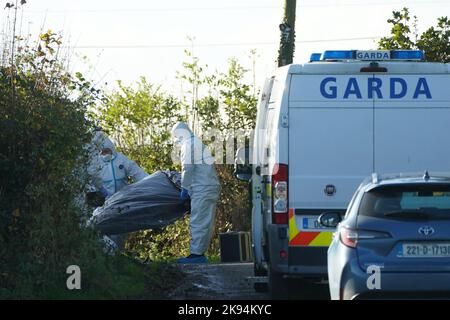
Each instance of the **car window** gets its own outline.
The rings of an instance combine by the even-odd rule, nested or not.
[[[408,214],[413,215],[419,213],[439,217],[450,218],[450,186],[444,185],[429,185],[417,184],[415,185],[404,185],[386,186],[372,190],[364,194],[358,213],[362,215],[378,217],[384,217],[387,215],[407,217]]]
[[[414,209],[427,208],[431,207],[439,209],[446,209],[450,208],[450,192],[433,192],[422,194],[419,192],[406,192],[402,194],[402,199],[399,205],[404,209]]]

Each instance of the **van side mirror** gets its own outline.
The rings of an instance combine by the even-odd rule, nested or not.
[[[341,214],[336,212],[324,212],[319,216],[318,221],[321,226],[331,228],[335,228],[342,220]]]
[[[234,170],[234,174],[237,179],[243,181],[250,181],[252,176],[252,166],[250,163],[250,158],[251,150],[248,146],[244,148],[239,148],[236,153],[235,159]]]

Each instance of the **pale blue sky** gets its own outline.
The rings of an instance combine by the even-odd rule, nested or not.
[[[148,78],[150,82],[161,83],[166,90],[178,95],[181,90],[180,81],[176,79],[176,71],[181,69],[181,64],[185,60],[184,49],[192,49],[188,36],[195,37],[194,52],[212,70],[225,71],[228,58],[237,57],[246,67],[251,68],[251,61],[248,56],[251,49],[256,48],[259,55],[256,66],[257,83],[261,85],[263,80],[275,67],[279,37],[278,26],[281,22],[283,11],[283,1],[267,0],[174,0],[170,1],[140,0],[131,1],[107,0],[29,0],[24,9],[22,19],[22,30],[37,35],[40,28],[62,31],[65,37],[78,55],[86,55],[94,67],[94,72],[87,72],[85,67],[76,57],[72,57],[72,69],[88,73],[94,80],[109,83],[108,88],[114,87],[114,82],[119,79],[127,83],[135,81],[142,75]],[[297,17],[296,26],[297,38],[295,62],[303,62],[309,59],[310,54],[328,49],[370,49],[376,47],[373,38],[387,35],[390,31],[386,20],[391,17],[391,11],[400,9],[405,6],[410,8],[412,13],[419,17],[419,32],[436,23],[436,17],[450,15],[450,0],[297,0]],[[0,17],[4,21],[6,12]]]

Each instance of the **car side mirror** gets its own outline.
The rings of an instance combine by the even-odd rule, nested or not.
[[[335,228],[342,220],[341,214],[336,212],[324,212],[319,216],[318,221],[321,226],[331,228]]]
[[[234,173],[235,177],[239,180],[246,181],[250,181],[252,176],[252,166],[250,163],[250,159],[251,149],[248,147],[244,147],[238,149],[235,156]]]

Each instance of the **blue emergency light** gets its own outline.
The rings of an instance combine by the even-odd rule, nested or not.
[[[311,62],[333,60],[369,60],[373,61],[378,60],[385,60],[383,61],[392,60],[419,61],[425,59],[425,55],[423,51],[419,50],[394,50],[386,51],[388,50],[372,51],[344,50],[327,50],[319,57],[319,53],[312,53],[310,60]],[[361,58],[359,57],[369,57],[367,58]]]
[[[310,58],[310,62],[314,62],[322,60],[321,59],[321,55],[323,54],[319,53],[312,53]]]
[[[424,60],[425,56],[424,51],[418,50],[392,50],[391,53],[391,59],[402,60]]]
[[[347,60],[354,59],[355,57],[355,51],[353,50],[328,50],[324,52],[322,56],[322,60]]]

